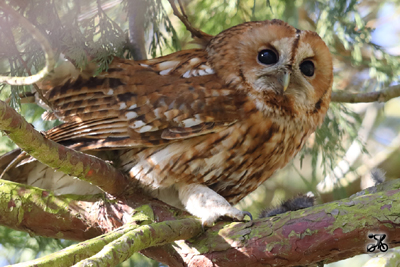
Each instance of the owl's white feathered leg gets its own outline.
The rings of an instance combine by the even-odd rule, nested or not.
[[[251,217],[250,213],[241,211],[231,206],[226,199],[208,187],[204,185],[198,184],[180,184],[175,186],[177,187],[179,194],[179,198],[185,207],[187,211],[196,216],[201,218],[203,226],[212,226],[217,219],[222,216],[226,216],[237,220],[241,222],[246,214]]]

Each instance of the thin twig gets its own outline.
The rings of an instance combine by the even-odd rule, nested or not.
[[[188,16],[187,16],[182,4],[183,3],[179,0],[177,0],[181,11],[183,16],[184,16],[184,17],[188,22]]]
[[[54,55],[50,44],[46,38],[42,33],[25,18],[20,14],[13,9],[9,7],[5,4],[0,2],[0,6],[3,10],[3,12],[10,14],[15,17],[18,21],[27,31],[31,33],[31,34],[41,46],[45,54],[46,65],[43,69],[36,74],[32,76],[24,77],[16,77],[0,76],[0,82],[6,83],[12,85],[29,85],[37,82],[43,78],[51,72],[54,68],[55,64]]]
[[[380,102],[385,102],[393,98],[399,97],[400,95],[400,85],[394,85],[396,86],[391,86],[387,88],[380,91],[364,93],[353,93],[339,92],[337,91],[332,93],[332,99],[331,97],[332,102],[352,103],[373,102],[377,101]]]
[[[7,26],[4,30],[7,31],[7,35],[8,35],[15,51],[18,59],[20,62],[24,67],[29,76],[32,76],[32,74],[25,60],[23,59],[16,46],[16,42],[11,30],[11,25],[10,25],[8,20],[6,20]],[[38,87],[36,83],[33,83],[32,85],[38,94],[40,99],[52,110],[53,110],[53,108],[52,103],[49,102],[47,98],[45,98],[43,94],[41,89]]]
[[[193,27],[191,23],[190,23],[182,5],[180,0],[178,0],[178,3],[180,7],[181,11],[179,11],[175,3],[175,0],[168,0],[173,10],[173,14],[178,17],[185,26],[187,30],[191,33],[192,37],[193,38],[197,38],[203,42],[200,43],[208,43],[208,41],[214,36],[205,33],[200,30]]]

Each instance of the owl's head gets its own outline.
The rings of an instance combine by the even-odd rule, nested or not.
[[[299,30],[280,20],[248,22],[223,31],[212,39],[207,48],[209,62],[217,72],[220,77],[230,86],[246,91],[251,98],[256,102],[258,108],[267,111],[273,109],[277,109],[286,114],[293,116],[306,113],[325,113],[329,105],[333,78],[332,59],[329,50],[324,42],[315,32]]]

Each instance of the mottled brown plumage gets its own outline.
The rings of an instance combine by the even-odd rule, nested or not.
[[[181,51],[159,58],[143,61],[134,61],[115,58],[107,71],[96,77],[85,78],[79,77],[54,87],[44,85],[45,94],[55,109],[53,114],[65,123],[47,132],[48,137],[79,150],[116,150],[121,163],[120,168],[136,179],[149,194],[175,206],[186,209],[193,214],[202,218],[204,224],[210,225],[219,217],[223,215],[242,220],[244,213],[231,206],[254,190],[277,170],[285,166],[301,148],[307,139],[322,122],[329,105],[332,81],[332,61],[328,48],[316,33],[298,30],[279,20],[245,23],[226,30],[212,39],[205,49],[196,49]],[[275,54],[277,62],[270,64],[263,63],[260,53],[264,56]],[[30,179],[39,182],[44,167]]]

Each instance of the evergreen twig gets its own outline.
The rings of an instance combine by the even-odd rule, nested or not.
[[[25,18],[17,12],[15,11],[4,3],[0,3],[0,6],[4,11],[18,19],[19,23],[27,30],[31,33],[34,38],[39,42],[45,54],[46,64],[44,68],[39,72],[33,76],[23,77],[16,77],[0,76],[0,82],[6,83],[12,85],[29,85],[37,82],[43,78],[47,75],[54,69],[55,63],[53,52],[50,44],[44,35]],[[37,92],[40,94],[40,90]]]

